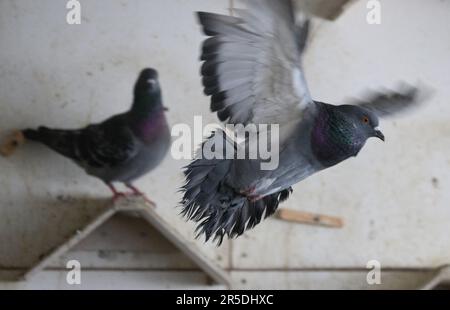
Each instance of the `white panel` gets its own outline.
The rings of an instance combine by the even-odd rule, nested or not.
[[[256,269],[247,280],[249,286],[259,287],[273,280],[277,287],[361,287],[362,275],[335,277],[328,284],[329,275],[304,277],[296,273],[267,275],[259,269],[318,268],[364,268],[368,260],[378,259],[384,267],[435,267],[450,263],[449,233],[450,141],[449,111],[450,86],[450,41],[446,39],[450,30],[450,1],[395,0],[382,2],[382,24],[375,26],[366,24],[366,1],[357,1],[334,23],[323,22],[313,30],[313,39],[305,59],[306,73],[314,99],[341,104],[344,98],[357,95],[369,86],[393,86],[398,79],[413,82],[421,80],[436,89],[434,99],[419,111],[396,120],[383,121],[381,125],[387,137],[385,145],[371,140],[358,157],[296,185],[294,196],[281,206],[344,217],[345,228],[338,230],[296,225],[270,219],[232,244],[226,243],[218,249],[212,244],[196,243],[203,253],[225,267]],[[69,27],[65,22],[65,1],[0,1],[0,91],[1,95],[0,136],[12,129],[44,124],[57,127],[79,127],[127,109],[136,75],[141,68],[151,66],[159,68],[171,125],[182,122],[192,126],[194,115],[203,115],[205,124],[217,118],[209,112],[208,99],[201,92],[198,55],[202,37],[193,14],[195,10],[227,12],[228,0],[111,1],[83,0],[83,24]],[[101,182],[86,175],[69,161],[39,146],[29,144],[22,148],[11,159],[0,159],[0,268],[27,267],[71,235],[101,209],[110,193]],[[189,161],[176,161],[169,156],[162,166],[137,183],[158,205],[158,213],[188,240],[194,239],[194,225],[185,223],[178,215],[179,187],[183,181],[181,169]],[[90,288],[114,284],[116,275],[128,277],[130,285],[152,287],[155,280],[166,284],[165,276],[138,272],[109,275],[89,273]],[[57,272],[41,274],[29,283],[0,285],[0,287],[64,287],[64,276]],[[205,276],[187,273],[182,276],[173,274],[175,287],[185,287]],[[405,281],[397,285],[415,286],[416,282]],[[135,266],[145,266],[139,257]],[[98,260],[89,263],[99,267]],[[125,261],[132,252],[121,257]]]
[[[231,289],[261,289],[268,290],[291,289],[418,289],[429,283],[436,273],[432,271],[382,271],[381,276],[381,285],[367,285],[367,271],[349,271],[235,271],[231,273]],[[46,271],[40,273],[29,281],[13,283],[0,282],[0,289],[133,289],[213,289],[221,289],[225,287],[211,286],[209,281],[202,273],[185,271],[183,272],[127,271],[82,271],[81,286],[73,285],[67,285],[66,277],[67,271]]]
[[[195,264],[156,230],[152,227],[143,219],[127,215],[119,215],[113,217],[101,226],[83,241],[68,252],[52,263],[47,267],[65,267],[68,261],[73,260],[78,260],[84,268],[111,268],[124,269],[128,268],[135,269],[200,269]]]
[[[381,273],[381,284],[369,285],[366,280],[367,272],[363,271],[265,271],[237,271],[232,273],[233,282],[231,286],[235,289],[281,290],[290,290],[294,289],[299,290],[315,290],[319,289],[332,290],[384,290],[407,289],[418,289],[430,281],[434,273],[431,271],[385,271]]]
[[[45,271],[40,273],[32,279],[26,282],[8,283],[4,282],[0,282],[0,290],[11,289],[15,289],[72,290],[106,289],[115,290],[135,290],[157,289],[161,290],[172,289],[191,289],[196,290],[203,289],[224,289],[224,286],[210,285],[210,281],[203,272],[176,272],[164,271],[160,272],[144,271],[83,271],[81,277],[81,285],[68,285],[66,279],[67,275],[67,271]]]

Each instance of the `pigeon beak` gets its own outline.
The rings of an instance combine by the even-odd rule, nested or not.
[[[376,137],[383,141],[385,141],[385,137],[383,133],[379,130],[375,130],[374,133],[374,137]]]
[[[165,111],[169,111],[169,108],[168,108],[164,106],[163,109]]]

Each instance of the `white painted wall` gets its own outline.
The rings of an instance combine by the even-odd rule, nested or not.
[[[325,280],[329,287],[365,287],[365,264],[375,258],[388,268],[433,268],[450,263],[449,233],[450,137],[449,115],[450,79],[450,1],[382,0],[382,25],[366,24],[366,0],[354,1],[336,22],[318,22],[313,32],[312,41],[305,58],[305,70],[314,99],[337,103],[359,94],[368,87],[393,86],[398,81],[422,81],[436,90],[433,99],[421,110],[395,120],[383,121],[381,125],[387,139],[386,143],[371,141],[357,157],[294,186],[294,195],[282,207],[341,216],[346,221],[343,229],[335,230],[291,224],[270,219],[241,238],[218,248],[198,242],[197,248],[223,267],[233,269],[233,287],[284,288],[310,288]],[[115,1],[83,0],[83,25],[70,26],[65,23],[65,1],[0,0],[0,106],[0,137],[12,129],[44,124],[57,127],[79,127],[125,110],[131,100],[131,90],[138,71],[145,66],[159,68],[171,125],[182,122],[192,124],[194,115],[203,115],[207,121],[216,121],[208,107],[208,99],[202,93],[199,75],[199,47],[202,37],[193,15],[196,10],[227,12],[228,0]],[[39,146],[30,144],[20,149],[11,159],[0,159],[0,268],[7,272],[29,267],[44,253],[56,246],[101,209],[110,193],[101,182],[86,175],[71,162]],[[179,197],[177,190],[182,182],[181,168],[187,161],[175,161],[169,156],[161,166],[138,183],[159,206],[159,213],[189,240],[193,238],[193,225],[180,219],[176,207]],[[309,270],[356,268],[360,275],[328,272],[301,274]],[[400,287],[405,283],[411,283],[413,275],[403,278],[394,274],[387,287]],[[50,276],[43,276],[45,287],[62,287]],[[88,287],[102,287],[102,281],[96,282]],[[126,280],[133,284],[133,275]]]

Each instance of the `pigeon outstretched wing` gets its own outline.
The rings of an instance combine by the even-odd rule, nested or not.
[[[206,95],[211,95],[211,110],[217,113],[220,120],[233,124],[280,124],[301,118],[303,110],[313,102],[310,95],[301,66],[301,55],[305,46],[309,24],[306,20],[301,26],[296,25],[291,1],[287,0],[274,1],[270,0],[257,1],[248,0],[248,10],[236,10],[240,17],[227,16],[202,12],[198,13],[199,20],[206,35],[211,37],[204,41],[201,58],[204,62],[201,71],[203,78],[204,91]]]

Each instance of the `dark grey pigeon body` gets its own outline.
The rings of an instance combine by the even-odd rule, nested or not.
[[[29,129],[22,131],[27,139],[40,142],[62,155],[71,159],[85,170],[88,174],[99,178],[108,185],[116,197],[123,194],[116,191],[112,183],[117,182],[123,183],[132,190],[134,194],[143,194],[132,185],[133,181],[147,173],[158,165],[163,159],[170,145],[170,131],[166,120],[161,91],[156,70],[152,69],[146,69],[141,72],[135,85],[133,105],[129,111],[112,117],[98,124],[94,124],[78,130],[72,130],[50,129],[42,126],[36,130]]]
[[[234,17],[202,12],[197,14],[205,34],[210,37],[204,41],[202,55],[203,64],[201,69],[205,94],[211,96],[211,110],[218,113],[220,120],[232,124],[278,124],[280,128],[279,143],[280,147],[278,167],[272,170],[261,170],[261,159],[212,159],[198,158],[185,168],[186,182],[184,188],[183,213],[187,218],[199,222],[198,232],[205,235],[207,240],[212,236],[220,244],[224,236],[235,237],[259,223],[261,219],[274,213],[280,202],[288,198],[292,190],[291,186],[317,172],[335,165],[358,154],[370,137],[385,138],[378,128],[378,116],[385,116],[401,110],[416,102],[416,89],[410,88],[402,93],[381,94],[357,105],[335,105],[314,101],[310,96],[301,65],[301,56],[306,44],[309,25],[307,21],[296,23],[291,0],[247,0],[248,10],[237,10],[238,17]],[[210,139],[227,139],[223,131],[217,131]]]

